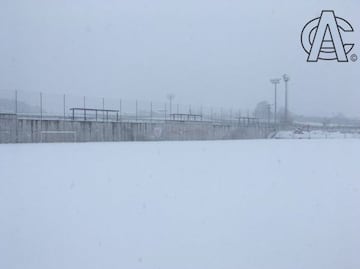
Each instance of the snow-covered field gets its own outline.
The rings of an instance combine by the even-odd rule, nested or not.
[[[343,133],[338,131],[334,132],[318,130],[315,130],[311,131],[303,131],[299,132],[293,131],[281,131],[277,132],[275,136],[272,138],[283,139],[356,139],[354,138],[359,139],[360,137],[360,132],[348,133]]]
[[[0,268],[38,269],[65,268],[113,268],[134,269],[138,268],[183,269],[241,268],[246,269],[321,269],[356,269],[360,268],[360,140],[334,140],[269,140],[193,142],[46,144],[0,145]]]

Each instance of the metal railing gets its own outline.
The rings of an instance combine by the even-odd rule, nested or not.
[[[174,100],[163,102],[146,102],[138,100],[126,100],[119,98],[111,98],[82,96],[78,96],[67,94],[58,94],[17,90],[0,90],[0,113],[5,114],[16,114],[18,118],[26,118],[46,120],[56,119],[65,120],[107,121],[141,122],[174,121],[204,121],[216,123],[236,124],[240,122],[244,122],[244,113],[249,118],[249,112],[245,113],[239,109],[228,109],[204,106],[200,106],[177,104]]]

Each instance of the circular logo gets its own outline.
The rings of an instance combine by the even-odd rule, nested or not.
[[[352,54],[350,57],[350,58],[352,62],[356,62],[358,59],[358,58],[357,54]]]

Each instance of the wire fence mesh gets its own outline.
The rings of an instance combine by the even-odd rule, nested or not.
[[[164,121],[168,120],[191,121],[235,122],[245,114],[239,109],[228,109],[205,106],[186,105],[176,103],[173,99],[162,102],[157,102],[137,100],[126,100],[119,98],[109,98],[85,96],[79,96],[67,94],[60,94],[14,90],[0,90],[0,113],[15,114],[19,117],[29,118],[75,120],[114,121]],[[249,117],[249,112],[246,116]]]

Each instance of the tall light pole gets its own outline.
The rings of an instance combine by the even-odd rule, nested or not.
[[[167,97],[169,100],[169,112],[171,118],[172,110],[172,102],[175,97],[175,95],[173,94],[168,94]]]
[[[270,81],[274,86],[274,123],[276,126],[277,122],[277,85],[280,83],[281,79],[277,78],[275,79],[271,79]]]
[[[285,83],[285,111],[284,120],[287,125],[288,122],[288,82],[290,79],[290,77],[286,74],[284,74],[283,77],[283,79]]]
[[[271,112],[271,104],[267,104],[267,122],[268,126],[270,126]]]

